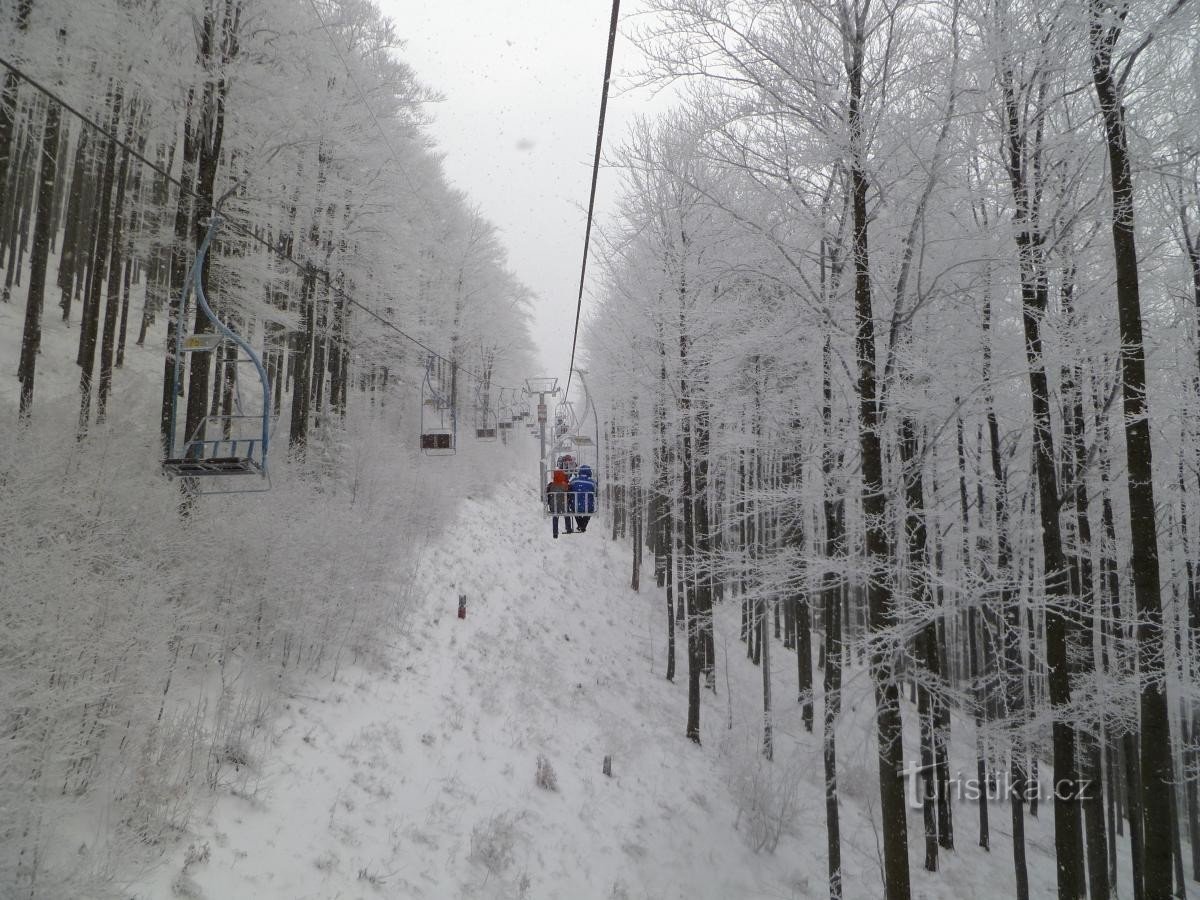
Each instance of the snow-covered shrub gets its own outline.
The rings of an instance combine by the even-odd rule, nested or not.
[[[332,872],[337,870],[340,864],[340,858],[332,849],[327,849],[314,861],[314,865],[320,872]]]
[[[445,487],[463,473],[444,467],[435,478],[418,468],[412,445],[397,441],[392,418],[362,416],[339,440],[354,462],[346,471],[290,464],[278,454],[271,493],[200,497],[186,517],[179,515],[180,485],[159,477],[155,428],[156,385],[148,383],[82,441],[74,441],[75,402],[43,402],[28,428],[0,428],[0,720],[5,745],[0,784],[0,883],[31,897],[101,896],[112,858],[152,857],[187,825],[200,791],[215,789],[253,794],[249,779],[261,777],[275,704],[297,676],[337,677],[347,664],[371,665],[385,658],[406,615],[416,565],[424,545],[455,514],[454,494]],[[84,857],[65,835],[98,834]]]
[[[500,876],[512,865],[518,834],[515,817],[508,814],[498,814],[477,824],[472,830],[470,851],[468,857],[470,861],[481,866],[492,876]]]
[[[204,896],[203,891],[186,871],[181,871],[171,883],[171,892],[173,896],[185,900],[203,900]]]
[[[206,842],[201,845],[191,844],[186,851],[183,866],[181,870],[172,882],[171,887],[172,895],[186,900],[201,900],[204,896],[203,892],[191,876],[190,871],[194,866],[207,864],[211,856],[209,844]]]
[[[735,763],[731,791],[738,813],[735,825],[754,852],[774,853],[783,835],[793,833],[800,816],[799,792],[803,768],[799,753],[786,758],[777,755],[775,761],[768,761],[760,753],[747,750]]]

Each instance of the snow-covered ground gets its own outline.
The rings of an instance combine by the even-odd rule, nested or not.
[[[601,520],[587,533],[553,540],[536,504],[534,443],[519,430],[511,447],[468,444],[456,460],[417,460],[418,469],[378,473],[379,485],[425,480],[458,520],[444,532],[430,524],[431,547],[397,546],[394,590],[401,592],[390,656],[381,668],[344,669],[333,682],[313,676],[292,692],[241,772],[231,775],[152,870],[139,857],[116,881],[136,900],[188,897],[214,900],[328,898],[791,898],[827,896],[825,817],[819,739],[803,730],[795,701],[795,657],[776,642],[772,660],[777,748],[773,764],[760,758],[761,671],[750,664],[737,637],[737,604],[717,609],[718,693],[704,692],[700,748],[683,738],[687,662],[680,647],[676,683],[665,681],[665,607],[661,590],[645,575],[641,594],[629,590],[628,546],[609,542]],[[871,692],[863,671],[847,670],[839,760],[845,895],[849,900],[882,896]],[[920,810],[910,810],[909,827],[914,896],[919,898],[1010,897],[1014,894],[1007,806],[992,805],[992,852],[976,848],[977,806],[961,801],[956,807],[957,850],[943,854],[940,874],[923,873]],[[1053,895],[1052,811],[1044,804],[1041,820],[1027,822],[1033,896]],[[161,334],[143,349],[132,347],[114,389],[152,398],[159,375]],[[39,376],[39,411],[70,400],[73,368],[48,366]],[[47,359],[68,358],[78,331],[50,315],[46,324]],[[952,750],[958,771],[974,772],[971,726],[955,718]],[[16,305],[0,306],[0,352],[16,358]],[[479,485],[522,455],[519,473],[484,496]],[[539,756],[553,769],[557,791],[537,787]],[[911,759],[916,757],[912,709],[905,710]],[[422,556],[415,589],[408,585],[413,554]],[[1121,884],[1128,887],[1128,858],[1121,842]],[[469,598],[466,620],[456,618],[459,593]],[[14,379],[0,396],[15,405]],[[612,778],[601,773],[604,756],[612,756]],[[773,854],[763,848],[782,830]]]
[[[745,660],[730,608],[718,624],[718,695],[705,692],[702,747],[683,739],[686,661],[675,684],[663,679],[665,614],[659,589],[628,590],[627,548],[609,542],[599,522],[589,533],[551,540],[531,483],[518,479],[501,484],[491,497],[464,500],[458,522],[423,558],[411,605],[385,671],[347,670],[334,682],[312,680],[288,701],[258,764],[242,778],[240,790],[219,795],[162,864],[128,884],[130,898],[443,898],[793,898],[826,896],[824,811],[818,738],[803,732],[794,700],[794,656],[775,645],[778,750],[773,764],[758,755],[761,673]],[[870,695],[860,674],[850,671],[840,749],[846,898],[881,897],[877,838],[869,814],[877,808]],[[920,872],[920,812],[909,813],[916,897],[1007,897],[1013,894],[1006,807],[993,807],[993,853],[975,848],[976,806],[957,805],[958,847],[937,876]],[[1045,896],[1053,883],[1049,810],[1032,828],[1030,847],[1034,896]],[[774,853],[755,851],[788,799],[787,827]],[[964,771],[972,767],[969,732],[960,731],[955,744]],[[539,758],[552,770],[555,790],[538,786]],[[456,617],[459,593],[467,595],[467,618]],[[601,773],[604,756],[612,756],[612,778]]]

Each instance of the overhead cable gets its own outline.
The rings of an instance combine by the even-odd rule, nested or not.
[[[173,176],[159,164],[151,160],[110,130],[73,106],[57,94],[4,57],[0,57],[0,66],[4,67],[94,130],[99,133],[175,186],[183,193],[196,198],[201,198],[198,193]],[[324,284],[332,294],[360,310],[400,336],[435,357],[455,366],[458,370],[479,381],[484,380],[481,375],[456,363],[430,347],[419,339],[409,334],[389,320],[355,299],[333,283],[327,270],[312,266],[312,271],[321,272]],[[294,258],[271,242],[245,226],[229,220],[230,228],[248,239],[265,247],[277,257],[286,261],[305,274],[309,271],[311,264]]]
[[[581,314],[591,233],[593,223],[596,192],[601,159],[606,112],[619,15],[620,0],[613,0],[602,89],[594,159],[593,164],[579,286],[572,341],[571,353],[565,394],[569,392],[574,370],[574,366]]]

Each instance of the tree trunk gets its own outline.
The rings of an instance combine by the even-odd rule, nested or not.
[[[303,458],[306,448],[308,436],[309,400],[310,394],[308,381],[311,362],[311,343],[314,325],[313,295],[316,289],[316,272],[310,265],[306,270],[301,291],[300,306],[304,330],[294,334],[292,348],[293,376],[291,416],[289,436],[289,448],[297,458]]]
[[[1001,71],[1005,162],[1014,199],[1013,225],[1019,258],[1025,348],[1034,425],[1034,466],[1037,482],[1044,575],[1047,598],[1045,648],[1050,704],[1053,716],[1054,784],[1062,787],[1054,793],[1056,866],[1059,900],[1078,900],[1084,889],[1077,879],[1078,847],[1081,839],[1080,810],[1076,795],[1075,737],[1072,725],[1066,718],[1071,696],[1068,651],[1068,622],[1061,611],[1070,604],[1071,594],[1062,542],[1049,389],[1042,349],[1041,325],[1047,306],[1047,278],[1036,201],[1041,186],[1028,184],[1028,177],[1039,178],[1039,166],[1028,157],[1040,158],[1041,131],[1037,132],[1033,151],[1029,151],[1009,68]]]
[[[1002,645],[1004,668],[1003,691],[1005,709],[1010,725],[1010,745],[1009,800],[1011,819],[1016,900],[1030,900],[1024,832],[1024,810],[1023,801],[1026,782],[1022,758],[1026,751],[1024,738],[1024,671],[1021,643],[1022,617],[1012,569],[1014,560],[1010,540],[1010,523],[1006,478],[1003,466],[1001,441],[992,388],[991,301],[990,293],[985,293],[982,317],[982,378],[985,394],[986,421],[994,496],[997,551],[997,568],[995,576],[1000,585],[999,613],[1003,617],[1004,629]]]
[[[674,680],[676,664],[675,603],[673,592],[675,584],[673,547],[674,539],[669,519],[663,526],[665,538],[665,559],[664,563],[666,595],[667,629],[667,663],[666,678],[669,682]]]
[[[4,193],[8,179],[14,142],[14,126],[18,102],[18,93],[19,79],[15,72],[6,70],[2,89],[0,89],[0,210],[11,208],[10,199]],[[18,0],[16,7],[15,28],[22,35],[27,32],[32,8],[32,0]]]
[[[638,399],[635,394],[630,401],[630,462],[629,469],[630,481],[631,557],[631,577],[630,586],[633,591],[640,591],[640,585],[642,554],[642,525],[643,505],[640,486],[641,470],[641,457],[638,410]]]
[[[891,553],[889,546],[880,435],[881,413],[876,387],[875,336],[871,292],[868,235],[867,182],[861,113],[865,22],[844,17],[849,53],[847,64],[850,86],[847,111],[851,151],[849,174],[851,185],[855,281],[856,359],[858,369],[859,433],[862,474],[862,497],[868,577],[868,615],[870,631],[891,646],[895,637],[883,638],[896,624],[896,613],[890,585]],[[903,775],[903,735],[899,692],[889,648],[877,641],[871,654],[870,667],[875,692],[879,779],[883,833],[885,900],[908,900],[911,894]]]
[[[832,428],[831,341],[827,335],[823,349],[823,421],[824,444],[822,456],[822,471],[824,479],[823,509],[825,529],[824,551],[826,570],[822,576],[822,607],[824,636],[823,647],[824,653],[823,684],[824,700],[823,723],[823,754],[827,831],[827,850],[830,900],[841,900],[843,895],[840,850],[840,827],[836,751],[836,726],[841,713],[842,641],[841,593],[844,581],[833,569],[832,561],[842,559],[845,554],[844,500],[837,495],[833,482],[835,459]]]
[[[3,292],[0,298],[5,303],[10,302],[14,284],[19,287],[24,256],[28,243],[29,221],[33,211],[33,206],[37,168],[34,163],[34,153],[38,145],[34,124],[39,104],[33,102],[24,113],[20,144],[20,162],[12,174],[12,191],[9,195],[11,210],[7,210],[8,250]]]
[[[81,338],[79,363],[81,370],[79,389],[80,403],[77,436],[80,440],[86,435],[90,421],[92,386],[99,321],[99,306],[111,233],[111,204],[116,165],[116,143],[107,141],[97,216],[98,227],[92,265],[89,292],[91,299],[81,322]],[[109,121],[114,130],[119,117],[122,100],[120,87],[109,91],[110,113]]]
[[[32,413],[37,358],[41,339],[41,324],[49,254],[52,235],[52,202],[54,189],[62,109],[52,101],[48,106],[40,156],[37,198],[37,214],[34,230],[30,273],[18,375],[21,386],[19,406],[19,418],[26,421]]]
[[[108,263],[105,313],[100,352],[100,374],[98,386],[97,423],[103,422],[106,414],[108,397],[111,390],[115,349],[116,329],[121,303],[122,251],[124,247],[124,225],[125,195],[128,177],[130,157],[128,151],[123,151],[116,183],[115,204],[112,216],[110,257]],[[128,113],[125,137],[126,144],[130,141],[133,132],[134,114],[131,108]]]
[[[685,289],[681,281],[680,296],[680,372],[681,458],[683,508],[681,568],[683,591],[682,600],[686,603],[685,613],[688,653],[688,708],[685,736],[696,743],[700,743],[700,676],[703,667],[697,598],[700,588],[697,574],[696,545],[696,494],[691,395],[687,365],[688,357],[688,336],[684,306]]]
[[[811,618],[808,593],[805,585],[806,571],[802,567],[794,575],[801,584],[787,601],[788,619],[788,635],[796,649],[798,683],[798,701],[801,706],[802,722],[806,731],[812,732],[814,723],[813,681],[811,643]],[[804,458],[798,446],[792,447],[783,459],[782,478],[785,488],[795,499],[791,505],[798,510],[795,523],[786,532],[786,541],[799,555],[805,547],[806,535],[804,526],[802,494]],[[796,446],[802,440],[802,423],[797,420],[791,423],[791,440]]]
[[[1198,802],[1196,780],[1194,776],[1189,776],[1184,783],[1185,801],[1188,826],[1188,834],[1191,857],[1192,877],[1194,881],[1200,881],[1200,802]],[[1198,761],[1194,747],[1195,731],[1194,723],[1189,734],[1186,712],[1181,715],[1182,729],[1181,740],[1185,749],[1183,758],[1184,770],[1190,772],[1195,772]]]
[[[132,255],[134,247],[129,243],[126,248],[126,256],[121,288],[121,310],[120,321],[117,338],[115,368],[122,368],[124,364],[127,338],[132,274],[135,267],[135,261]]]
[[[1146,889],[1146,857],[1144,843],[1144,821],[1142,813],[1143,792],[1140,782],[1140,758],[1137,736],[1131,732],[1126,732],[1122,737],[1122,752],[1128,803],[1128,815],[1133,894],[1135,900],[1150,900],[1151,896]],[[1169,857],[1170,848],[1168,844],[1168,861],[1167,877],[1170,878]],[[1169,882],[1168,892],[1160,896],[1169,898]]]
[[[56,282],[60,292],[59,306],[62,311],[62,321],[69,321],[70,310],[73,297],[76,270],[82,265],[80,232],[82,221],[88,158],[91,151],[89,141],[90,129],[84,128],[79,132],[69,184],[64,221],[64,232]]]
[[[322,423],[325,404],[325,394],[324,389],[326,369],[326,353],[328,338],[328,291],[322,284],[316,306],[316,317],[314,333],[312,369],[310,388],[312,395],[312,408],[318,424]]]
[[[1131,570],[1137,614],[1136,638],[1140,691],[1141,814],[1143,818],[1144,890],[1150,900],[1170,897],[1172,884],[1171,817],[1174,777],[1171,758],[1171,738],[1165,684],[1160,676],[1165,663],[1150,425],[1146,397],[1146,376],[1134,220],[1133,187],[1120,85],[1113,79],[1112,56],[1122,26],[1105,27],[1106,9],[1101,0],[1091,0],[1092,21],[1090,27],[1093,81],[1102,115],[1109,162],[1112,197],[1112,232],[1116,278],[1116,297],[1121,335],[1120,354],[1131,532]]]
[[[663,336],[663,325],[658,326],[658,345],[660,364],[655,410],[655,464],[654,487],[655,518],[651,528],[655,536],[656,576],[660,570],[659,558],[662,558],[660,585],[666,587],[666,602],[668,621],[667,668],[666,679],[673,682],[676,668],[676,647],[675,622],[677,617],[673,593],[676,582],[674,574],[674,522],[672,501],[667,491],[671,482],[670,469],[672,457],[667,441],[666,400],[668,390],[666,360],[666,348]]]
[[[192,221],[195,216],[191,193],[194,186],[199,148],[198,126],[195,122],[194,91],[189,90],[185,100],[182,169],[180,179],[183,186],[178,193],[173,228],[173,240],[170,253],[169,286],[169,310],[164,355],[163,391],[160,412],[160,433],[164,458],[179,450],[169,445],[177,392],[182,394],[182,386],[175,383],[176,361],[176,333],[180,324],[180,318],[187,315],[186,298],[191,287],[186,283],[189,253],[194,253],[197,245],[187,248]]]
[[[986,791],[988,771],[986,750],[983,733],[987,715],[985,682],[990,676],[990,646],[985,649],[984,632],[986,613],[971,605],[967,610],[965,618],[967,637],[967,673],[971,687],[971,708],[975,729],[976,773],[977,788],[984,794],[978,805],[978,845],[985,850],[990,850],[990,827]],[[962,563],[964,571],[973,572],[972,548],[964,428],[963,418],[958,416],[956,426],[956,445],[959,480],[959,498],[962,534]],[[982,568],[987,566],[988,548],[984,541],[983,517],[985,508],[982,477],[977,468],[976,477],[977,514],[980,526],[979,537],[981,544],[978,563]],[[979,448],[977,467],[982,461],[982,431],[977,429]],[[985,276],[985,291],[990,292],[990,269]],[[954,405],[960,405],[957,397]]]
[[[927,562],[927,536],[921,466],[918,460],[916,425],[910,416],[903,415],[899,430],[900,459],[905,501],[904,536],[908,560],[908,574],[911,606],[917,616],[926,620],[916,639],[916,657],[923,670],[917,676],[923,819],[925,831],[925,870],[932,872],[938,871],[937,766],[934,749],[935,740],[934,699],[938,667],[936,627],[928,583]]]
[[[198,129],[198,156],[196,182],[196,202],[193,235],[194,245],[199,246],[208,228],[207,220],[214,214],[215,179],[222,153],[227,85],[222,69],[236,51],[236,40],[231,31],[236,25],[233,0],[225,0],[223,12],[210,6],[206,12],[198,33],[199,43],[197,61],[206,73],[201,102],[201,125]],[[185,424],[186,439],[204,441],[209,397],[209,381],[215,354],[194,352],[190,357]],[[203,261],[200,272],[200,284],[208,297],[209,277],[213,260],[219,248],[211,246]],[[193,323],[194,334],[212,333],[214,327],[197,303]],[[215,303],[215,297],[210,297],[210,304]]]
[[[808,593],[796,599],[795,615],[796,619],[796,647],[798,670],[798,686],[802,720],[805,730],[811,733],[814,725],[814,711],[811,626],[811,614]]]
[[[1091,551],[1092,543],[1089,514],[1089,500],[1085,474],[1087,454],[1082,384],[1082,368],[1076,359],[1065,367],[1061,390],[1064,400],[1064,437],[1067,474],[1063,480],[1071,486],[1071,496],[1075,512],[1076,545],[1073,562],[1082,612],[1091,616],[1093,630],[1098,629],[1103,617],[1100,594],[1095,590]],[[1086,838],[1087,881],[1090,900],[1109,900],[1107,832],[1103,804],[1103,771],[1100,739],[1101,724],[1098,717],[1094,724],[1079,731],[1082,796],[1081,800]],[[1062,311],[1068,322],[1074,323],[1074,262],[1066,265],[1061,292]],[[1089,634],[1086,649],[1079,640],[1073,651],[1081,658],[1092,657],[1093,670],[1103,672],[1103,660],[1090,650],[1099,643]]]
[[[759,619],[760,639],[762,647],[762,679],[763,701],[763,740],[762,751],[764,756],[768,761],[773,760],[774,747],[772,721],[770,655],[771,638],[768,630],[767,615],[767,601],[763,600],[759,602],[762,609],[762,614]]]

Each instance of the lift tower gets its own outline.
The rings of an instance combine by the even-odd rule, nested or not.
[[[539,490],[543,506],[546,506],[545,490],[547,482],[546,453],[546,429],[547,415],[546,396],[553,397],[558,395],[557,377],[526,378],[523,393],[529,397],[538,396],[537,414],[540,436],[539,461]]]

